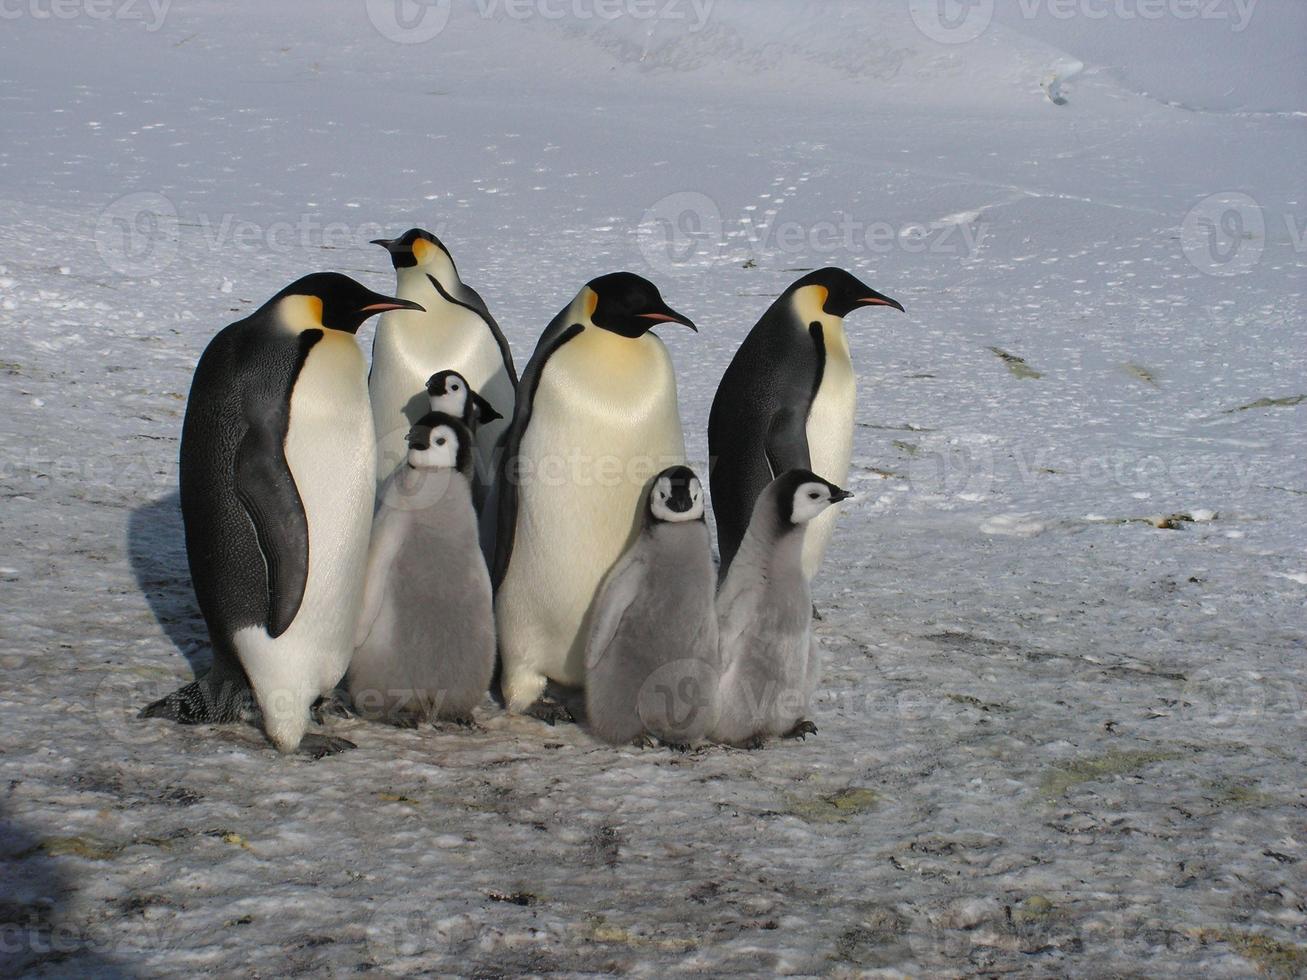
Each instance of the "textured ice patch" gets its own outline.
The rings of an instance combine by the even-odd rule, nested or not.
[[[988,518],[981,523],[979,528],[981,532],[987,534],[1020,537],[1033,537],[1047,529],[1048,524],[1033,513],[1012,513]]]

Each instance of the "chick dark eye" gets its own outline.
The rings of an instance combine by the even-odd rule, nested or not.
[[[808,495],[810,499],[814,501],[820,499],[820,494],[816,492],[812,492]]]
[[[456,392],[460,390],[460,388],[458,385],[454,385],[450,387],[452,391]]]
[[[442,438],[436,440],[436,444],[443,447],[446,443],[446,439]]]

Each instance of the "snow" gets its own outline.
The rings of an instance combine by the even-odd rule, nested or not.
[[[42,3],[8,4],[0,30],[0,277],[4,530],[0,713],[6,970],[39,976],[340,973],[680,973],[1293,975],[1307,969],[1306,639],[1306,412],[1303,5],[1263,0],[1246,21],[1084,15],[1099,3],[997,5],[973,41],[946,44],[919,27],[934,3],[753,0],[677,6],[685,18],[585,17],[595,4],[454,4],[441,31],[421,43],[395,43],[373,24],[393,3],[187,2],[165,7],[80,5],[65,19]],[[717,379],[749,326],[801,268],[844,265],[909,309],[855,313],[848,325],[861,388],[850,505],[816,587],[826,667],[814,738],[753,753],[610,750],[579,730],[482,711],[482,731],[400,732],[350,721],[335,726],[360,748],[320,762],[275,756],[254,729],[185,729],[133,719],[135,709],[187,679],[209,656],[185,571],[175,493],[177,437],[194,360],[213,333],[304,272],[335,268],[383,290],[393,283],[383,252],[366,242],[417,224],[441,234],[524,360],[541,328],[590,276],[624,267],[651,276],[702,333],[668,332],[693,465],[705,469],[707,412]]]

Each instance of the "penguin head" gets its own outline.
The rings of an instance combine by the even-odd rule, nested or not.
[[[456,371],[446,370],[434,374],[427,382],[427,391],[432,411],[448,414],[462,419],[466,424],[481,425],[504,418],[487,400],[471,389],[465,378]]]
[[[647,280],[628,271],[602,276],[588,283],[590,305],[589,316],[595,326],[632,339],[641,337],[652,328],[663,323],[679,324],[697,332],[697,328],[688,318],[672,309],[664,302],[657,288]]]
[[[793,284],[787,292],[792,295],[804,290],[812,290],[816,301],[824,313],[841,319],[857,309],[869,306],[888,306],[903,312],[904,308],[899,302],[879,293],[846,271],[838,268],[829,267],[808,274]]]
[[[419,228],[412,228],[396,239],[375,239],[371,243],[386,248],[390,255],[394,269],[399,270],[418,268],[429,274],[447,268],[454,270],[452,257],[443,243],[431,233]]]
[[[704,503],[702,486],[696,474],[689,467],[675,466],[665,470],[654,479],[648,497],[649,513],[654,523],[680,523],[704,520]]]
[[[407,438],[408,446],[407,464],[410,468],[419,470],[456,469],[464,473],[471,473],[472,436],[465,425],[455,416],[440,412],[432,412],[420,419],[410,430]]]
[[[851,498],[853,494],[805,469],[792,469],[777,477],[774,483],[776,490],[775,501],[782,526],[807,524],[832,505]]]
[[[376,293],[349,277],[338,273],[316,273],[302,278],[281,291],[267,304],[280,314],[284,322],[299,330],[325,328],[354,334],[368,318],[383,312],[401,309],[423,311],[423,307],[416,303]]]

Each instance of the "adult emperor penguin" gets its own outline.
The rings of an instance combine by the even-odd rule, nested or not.
[[[416,227],[394,240],[380,239],[373,242],[388,249],[397,275],[397,296],[423,306],[423,311],[396,311],[380,318],[374,340],[369,385],[378,446],[377,489],[405,458],[409,428],[430,411],[426,385],[433,373],[449,369],[458,371],[504,418],[487,423],[478,438],[478,471],[488,483],[493,472],[495,447],[511,418],[518,380],[509,345],[481,296],[461,280],[450,253],[438,238]]]
[[[678,465],[659,474],[649,488],[642,531],[605,580],[596,599],[586,651],[585,692],[590,732],[612,744],[660,742],[683,749],[703,738],[716,722],[719,679],[717,622],[714,607],[715,577],[701,483],[690,468]]]
[[[685,451],[671,359],[651,328],[668,323],[696,329],[689,319],[668,307],[653,284],[632,273],[616,273],[591,280],[545,330],[524,373],[493,492],[497,497],[497,534],[492,575],[496,589],[496,615],[502,664],[501,685],[507,707],[551,721],[570,716],[554,699],[542,697],[548,680],[576,687],[584,683],[584,648],[591,606],[600,583],[639,531],[645,488],[654,475],[669,466],[685,464]]]
[[[811,596],[802,563],[805,526],[851,494],[808,470],[796,469],[785,472],[769,484],[757,500],[748,529],[717,597],[722,677],[718,718],[710,737],[725,744],[754,748],[769,736],[803,737],[817,730],[805,717],[820,671],[817,646],[811,632],[812,615]]]
[[[376,294],[344,275],[320,272],[292,283],[250,316],[225,328],[209,343],[196,368],[184,420],[180,452],[180,493],[191,579],[212,640],[214,665],[203,677],[146,708],[142,715],[192,723],[236,721],[251,686],[269,739],[282,753],[301,749],[317,756],[352,746],[342,740],[306,734],[311,703],[334,688],[349,665],[360,604],[373,507],[375,446],[368,396],[366,363],[354,336],[365,320],[383,311],[421,309],[417,303]]]
[[[826,268],[800,278],[777,299],[747,336],[723,376],[711,408],[709,426],[710,482],[720,555],[719,577],[725,578],[751,518],[755,501],[774,476],[793,468],[811,469],[841,484],[847,480],[851,459],[856,395],[854,374],[843,320],[852,310],[868,306],[904,307],[840,269]],[[810,581],[816,574],[834,528],[836,514],[832,510],[813,521],[805,534],[803,566]]]
[[[477,518],[472,499],[473,443],[469,430],[453,415],[432,412],[411,429],[407,459],[385,483],[373,524],[363,605],[356,637],[356,648],[345,683],[355,710],[364,717],[409,725],[435,719],[470,722],[473,709],[487,697],[496,655],[490,577],[479,544]]]

